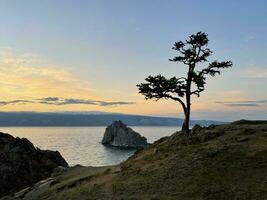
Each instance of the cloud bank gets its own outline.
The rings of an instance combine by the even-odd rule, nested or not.
[[[28,100],[13,100],[11,101],[0,101],[0,106],[3,106],[11,104],[21,104],[34,103],[34,101]]]
[[[257,107],[261,106],[265,104],[267,104],[267,100],[248,100],[246,101],[217,101],[214,103],[222,104],[226,106],[237,107]]]
[[[0,101],[0,106],[12,105],[19,104],[29,104],[33,103],[42,104],[59,106],[68,105],[82,105],[80,104],[87,105],[96,105],[105,107],[108,106],[115,106],[124,105],[135,104],[134,102],[114,101],[104,101],[85,99],[66,98],[54,97],[43,97],[45,98],[30,100],[23,100],[19,99],[10,101]]]

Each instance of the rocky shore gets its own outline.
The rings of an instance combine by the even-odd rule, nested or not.
[[[14,192],[29,186],[41,180],[48,178],[57,167],[68,167],[67,163],[58,151],[42,150],[35,147],[30,141],[25,138],[14,137],[8,134],[4,133],[0,133],[0,197]]]

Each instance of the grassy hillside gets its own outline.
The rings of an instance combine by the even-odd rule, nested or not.
[[[17,194],[18,199],[37,199],[41,200],[50,199],[98,199],[102,200],[107,199],[124,199],[177,200],[261,200],[267,199],[267,122],[255,123],[251,122],[247,123],[242,122],[225,125],[211,126],[207,128],[202,128],[196,125],[192,131],[192,135],[189,139],[180,132],[175,133],[171,136],[160,139],[147,149],[138,152],[122,164],[117,166],[97,168],[83,167],[75,167],[60,173],[42,183]]]

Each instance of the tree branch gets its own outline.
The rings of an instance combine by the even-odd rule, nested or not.
[[[184,113],[186,113],[186,108],[185,104],[180,98],[171,96],[171,95],[166,94],[166,97],[171,99],[177,101],[182,105]]]

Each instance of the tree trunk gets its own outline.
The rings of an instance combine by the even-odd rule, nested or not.
[[[190,66],[187,79],[187,83],[186,87],[187,85],[186,92],[186,108],[185,117],[183,125],[182,130],[187,132],[189,135],[189,126],[190,120],[191,104],[191,90],[192,74],[193,69],[194,71],[194,66]]]
[[[190,106],[189,106],[186,111],[185,116],[185,117],[182,128],[183,131],[189,132],[190,117]]]

